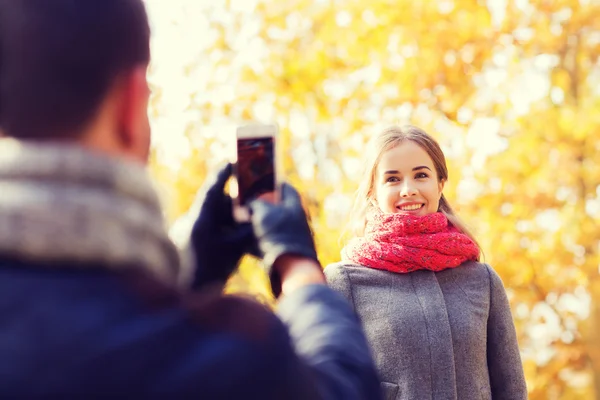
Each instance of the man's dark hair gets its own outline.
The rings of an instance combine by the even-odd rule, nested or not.
[[[94,115],[111,86],[121,74],[148,63],[150,58],[149,40],[150,32],[146,11],[142,0],[0,0],[0,125],[5,135],[25,139],[56,139],[75,138]]]

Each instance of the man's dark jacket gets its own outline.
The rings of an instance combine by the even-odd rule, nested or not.
[[[207,290],[199,294],[180,295],[140,272],[117,273],[99,269],[34,264],[7,258],[0,258],[0,397],[91,395],[113,397],[118,395],[187,396],[205,399],[378,399],[379,385],[359,323],[345,301],[325,286],[315,285],[300,289],[281,301],[278,307],[279,318],[259,304],[239,297],[212,294]]]

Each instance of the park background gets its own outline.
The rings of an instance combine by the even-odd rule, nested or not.
[[[485,261],[497,269],[507,288],[517,329],[531,399],[600,399],[600,173],[600,0],[146,0],[153,31],[153,61],[149,74],[153,92],[149,111],[154,135],[151,169],[161,189],[170,224],[187,209],[207,173],[231,156],[235,127],[248,121],[275,122],[280,125],[284,177],[300,189],[310,213],[322,264],[339,261],[340,238],[359,179],[365,141],[388,125],[410,123],[423,128],[439,140],[447,157],[451,176],[444,193],[474,232],[485,252]],[[265,278],[253,259],[247,259],[228,285],[228,292],[246,292],[271,305]]]

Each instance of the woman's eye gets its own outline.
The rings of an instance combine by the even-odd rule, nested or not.
[[[386,179],[386,182],[397,182],[400,180],[396,177],[392,176]]]
[[[421,173],[416,174],[416,179],[419,179],[428,178],[428,175],[425,173],[421,172]]]

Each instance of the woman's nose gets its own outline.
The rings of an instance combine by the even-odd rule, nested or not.
[[[400,190],[400,196],[403,197],[409,197],[416,194],[416,190],[414,186],[409,180],[405,180],[401,185]]]

